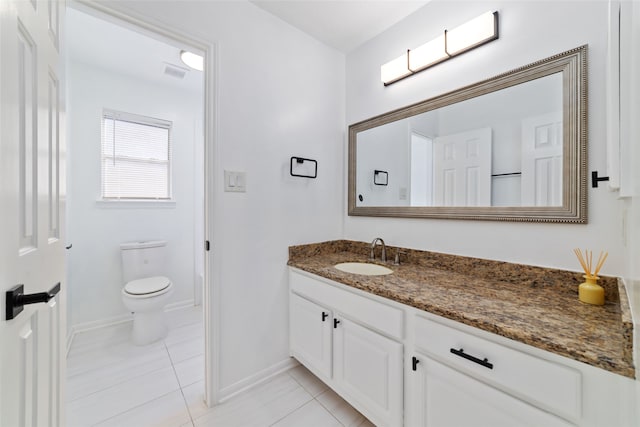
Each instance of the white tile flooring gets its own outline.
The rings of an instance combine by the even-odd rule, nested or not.
[[[213,408],[207,408],[203,402],[204,378],[204,337],[200,307],[195,307],[167,312],[170,331],[163,341],[140,347],[129,343],[130,323],[79,333],[74,339],[67,359],[67,426],[72,427],[105,426],[131,427],[159,426],[175,427],[194,426],[239,427],[250,426],[301,427],[373,427],[371,423],[302,366],[296,367]]]

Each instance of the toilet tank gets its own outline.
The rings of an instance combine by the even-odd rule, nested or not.
[[[166,263],[167,261],[166,248],[167,241],[144,241],[142,242],[127,242],[120,245],[123,269],[123,277],[124,283],[147,277],[160,276],[166,276]]]

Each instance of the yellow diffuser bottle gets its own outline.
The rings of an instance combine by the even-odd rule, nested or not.
[[[604,290],[597,282],[599,278],[598,274],[608,255],[608,253],[600,253],[595,269],[592,274],[593,258],[593,253],[587,249],[583,255],[580,249],[573,249],[585,273],[584,277],[586,281],[579,285],[579,300],[582,302],[595,305],[604,305],[605,299]]]

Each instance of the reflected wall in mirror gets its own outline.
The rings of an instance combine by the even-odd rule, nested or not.
[[[426,217],[586,223],[586,45],[443,95],[351,125],[349,129],[349,214],[371,216]],[[375,171],[387,171],[387,186],[376,185]]]

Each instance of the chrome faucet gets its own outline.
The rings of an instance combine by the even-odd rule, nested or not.
[[[371,248],[370,258],[371,260],[375,260],[375,248],[377,244],[378,240],[382,246],[381,259],[382,262],[386,262],[386,247],[383,239],[379,237],[377,237],[372,241]]]

